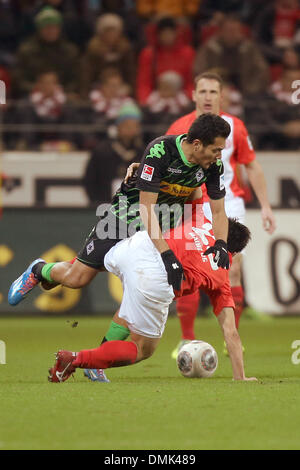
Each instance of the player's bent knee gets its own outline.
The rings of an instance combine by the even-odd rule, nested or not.
[[[141,361],[147,359],[152,356],[156,348],[155,345],[141,342],[137,344],[138,350],[137,361]]]

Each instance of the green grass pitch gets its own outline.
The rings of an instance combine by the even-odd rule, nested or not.
[[[109,384],[92,383],[85,379],[81,370],[76,371],[75,377],[62,384],[47,383],[48,367],[53,365],[55,352],[60,348],[76,350],[97,346],[109,324],[110,318],[73,318],[79,321],[78,328],[71,328],[72,320],[65,318],[19,318],[0,318],[0,339],[6,342],[7,365],[0,365],[0,449],[91,449],[134,450],[257,449],[300,449],[300,416],[299,409],[300,387],[300,365],[292,365],[292,342],[300,339],[300,318],[279,318],[264,322],[242,319],[240,329],[242,340],[246,348],[245,363],[247,376],[257,376],[259,383],[233,382],[229,359],[222,355],[223,341],[216,319],[198,318],[196,327],[198,338],[209,342],[216,348],[219,358],[219,367],[211,379],[187,379],[182,377],[170,355],[179,338],[178,320],[174,317],[169,318],[165,333],[157,350],[152,358],[133,366],[108,370]]]

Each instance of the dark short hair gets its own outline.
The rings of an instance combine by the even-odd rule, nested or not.
[[[232,253],[238,253],[242,251],[247,245],[251,238],[251,233],[249,229],[243,224],[239,223],[236,219],[228,218],[229,225],[228,232],[227,246],[229,251]]]
[[[194,80],[195,84],[196,87],[198,83],[201,79],[215,80],[220,84],[220,88],[221,90],[224,84],[222,77],[221,76],[221,75],[216,72],[212,70],[210,70],[207,71],[197,75]]]
[[[224,119],[217,115],[209,113],[201,114],[198,118],[197,117],[189,129],[187,135],[187,142],[191,144],[194,140],[199,139],[202,143],[205,148],[209,145],[212,145],[217,137],[223,137],[226,139],[229,135],[231,130],[230,126]]]
[[[159,31],[159,32],[165,29],[174,29],[174,31],[177,27],[176,21],[171,17],[164,17],[160,19],[157,24],[157,31]]]

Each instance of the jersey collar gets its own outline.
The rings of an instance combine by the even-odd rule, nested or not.
[[[182,149],[181,145],[181,141],[185,138],[187,134],[181,134],[176,137],[176,145],[181,158],[184,164],[188,166],[189,167],[199,166],[199,165],[191,163],[188,161]]]

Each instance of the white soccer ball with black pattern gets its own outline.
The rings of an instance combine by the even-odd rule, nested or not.
[[[189,378],[198,377],[198,378],[211,377],[217,368],[218,364],[218,357],[216,351],[209,343],[198,340],[194,340],[183,345],[178,354],[177,359],[177,365],[182,375]]]

